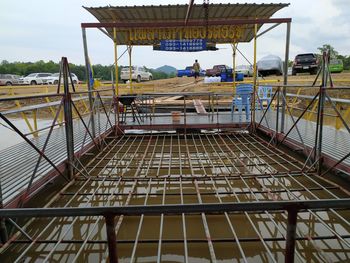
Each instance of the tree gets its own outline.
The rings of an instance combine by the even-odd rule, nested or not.
[[[318,51],[319,50],[322,56],[323,52],[327,52],[329,49],[330,53],[330,57],[332,58],[336,58],[340,55],[339,54],[330,44],[324,44],[322,47],[318,47]]]
[[[46,62],[41,60],[36,62],[9,62],[3,59],[0,63],[0,74],[14,74],[18,75],[25,76],[31,73],[43,72],[54,73],[59,72],[60,68],[59,62],[50,61]],[[94,77],[103,80],[111,80],[111,75],[112,73],[115,80],[115,67],[112,65],[104,66],[106,65],[97,64],[93,65]],[[86,73],[84,65],[77,65],[70,63],[69,66],[72,73],[76,74],[79,80],[86,81]],[[149,68],[149,70],[153,75],[153,79],[163,79],[173,77],[163,72],[155,71]],[[118,66],[119,70],[118,69],[119,80],[122,66]]]
[[[337,58],[342,60],[343,61],[343,65],[345,70],[349,70],[350,68],[350,56],[337,55],[339,56]]]

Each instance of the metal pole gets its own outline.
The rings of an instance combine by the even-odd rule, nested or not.
[[[130,90],[130,94],[133,94],[132,81],[132,46],[130,45],[128,45],[129,62],[129,80]]]
[[[280,108],[279,110],[280,100],[280,86],[278,86],[277,89],[277,104],[276,115],[276,119],[275,136],[275,144],[277,144],[279,139],[278,136],[279,124]]]
[[[113,70],[111,70],[112,89],[112,101],[114,102],[112,102],[114,113],[114,120],[115,132],[117,135],[117,111],[118,109],[116,101],[116,91],[114,83]]]
[[[117,47],[117,40],[116,33],[116,29],[114,26],[113,30],[114,36],[114,49],[115,59],[114,57],[115,61],[115,78],[116,82],[115,80],[116,85],[115,90],[116,88],[116,95],[119,96],[119,79],[118,74],[119,76],[118,68],[118,64]]]
[[[235,93],[236,83],[236,76],[235,78],[236,72],[236,49],[238,44],[234,43],[232,44],[233,54],[233,65],[232,69],[233,68],[232,72],[233,76],[233,94]]]
[[[288,69],[289,53],[290,39],[290,35],[291,23],[289,22],[287,23],[286,42],[285,54],[284,71],[284,86],[282,90],[282,95],[283,93],[284,98],[286,98],[286,87],[288,80]],[[281,133],[284,133],[285,123],[286,104],[286,100],[282,100],[281,125]]]
[[[114,215],[107,215],[109,216],[105,216],[106,228],[108,245],[109,257],[109,262],[112,263],[117,263],[118,261],[117,250],[116,243],[116,239]]]
[[[1,217],[0,218],[0,240],[1,244],[5,244],[8,240],[8,236],[7,229],[5,223],[5,219]],[[0,179],[0,209],[3,209],[3,197],[2,192],[1,177]]]
[[[87,85],[89,93],[88,93],[90,110],[91,117],[90,115],[91,121],[91,132],[94,139],[96,136],[95,130],[94,111],[94,103],[93,94],[92,92],[93,88],[90,82],[89,69],[93,65],[90,65],[88,54],[87,43],[86,33],[86,29],[84,28],[82,28],[83,45],[84,49],[84,53],[86,70],[86,77]]]
[[[252,131],[255,132],[255,102],[256,98],[255,96],[256,92],[257,76],[257,57],[256,59],[257,53],[257,30],[258,26],[256,23],[254,26],[254,60],[253,64],[254,70],[253,76],[254,75],[253,94],[251,104],[252,102],[252,119],[251,121]]]
[[[293,263],[294,261],[295,243],[296,235],[297,215],[297,210],[293,209],[289,209],[291,210],[288,210],[288,217],[287,234],[286,239],[285,258],[285,263]]]
[[[325,98],[325,90],[327,86],[328,72],[328,59],[329,53],[326,54],[325,51],[323,55],[322,74],[322,84],[320,88],[319,103],[319,122],[317,125],[319,126],[318,143],[317,153],[318,163],[318,174],[321,175],[322,171],[322,149],[323,129],[324,110]]]
[[[74,152],[74,146],[73,125],[72,108],[71,99],[71,95],[69,90],[68,73],[69,75],[67,64],[68,66],[68,62],[66,57],[62,57],[63,71],[64,93],[64,110],[65,126],[66,140],[67,150],[67,154],[68,164],[67,162],[68,177],[70,180],[73,178],[74,170],[73,172]]]

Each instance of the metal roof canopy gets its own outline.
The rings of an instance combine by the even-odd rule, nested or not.
[[[208,31],[210,35],[210,41],[216,43],[249,42],[254,38],[254,24],[258,24],[258,29],[265,23],[286,23],[291,22],[291,18],[269,18],[275,13],[281,9],[290,5],[285,3],[275,4],[249,4],[209,4],[209,10],[208,19],[205,18],[205,10],[203,5],[193,5],[189,19],[185,27],[185,22],[188,5],[132,6],[83,7],[88,11],[95,16],[99,23],[81,23],[82,28],[106,28],[108,36],[112,39],[115,39],[113,29],[116,28],[116,44],[121,45],[152,45],[163,39],[178,39],[182,37],[186,39],[201,38],[207,38],[206,30],[208,25]],[[142,31],[143,28],[148,31]]]

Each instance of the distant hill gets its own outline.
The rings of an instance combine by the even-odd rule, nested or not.
[[[171,66],[165,65],[161,67],[154,69],[157,71],[163,72],[167,74],[175,73],[176,74],[177,69]]]

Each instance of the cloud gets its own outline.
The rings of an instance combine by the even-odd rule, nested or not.
[[[74,63],[84,64],[83,48],[80,22],[93,22],[97,20],[80,6],[127,5],[133,5],[164,4],[164,1],[157,0],[111,1],[103,0],[92,2],[87,0],[75,1],[64,0],[54,1],[34,0],[26,3],[16,0],[11,1],[0,1],[1,14],[0,19],[0,34],[2,38],[0,45],[0,60],[5,59],[9,61],[26,61],[49,60],[59,61],[61,56],[67,56],[69,60]],[[273,17],[291,17],[293,20],[292,24],[290,52],[290,60],[297,54],[307,52],[317,52],[317,48],[327,43],[331,44],[341,54],[350,55],[350,23],[348,17],[350,6],[348,0],[329,0],[315,1],[293,0],[289,7],[283,9],[276,13]],[[232,51],[230,45],[219,45],[220,50],[215,52],[185,53],[157,52],[152,50],[152,47],[134,47],[133,52],[133,64],[155,67],[167,64],[181,68],[193,63],[194,59],[199,59],[203,68],[207,68],[217,64],[225,64],[232,65]],[[114,60],[113,47],[112,41],[96,29],[87,29],[89,54],[93,63],[112,64]],[[258,59],[267,54],[275,54],[284,59],[286,25],[281,25],[258,39]],[[241,43],[238,48],[252,61],[253,59],[253,43]],[[168,0],[166,4],[187,4],[189,1]],[[238,54],[237,59],[237,64],[246,64],[244,58]],[[223,0],[211,0],[211,3],[227,3],[233,1]],[[125,65],[129,63],[126,55],[119,62]],[[120,55],[126,47],[122,46],[117,49]],[[280,0],[269,0],[268,2],[280,3]],[[256,0],[255,3],[262,3],[264,0]],[[261,30],[268,28],[267,24]]]

